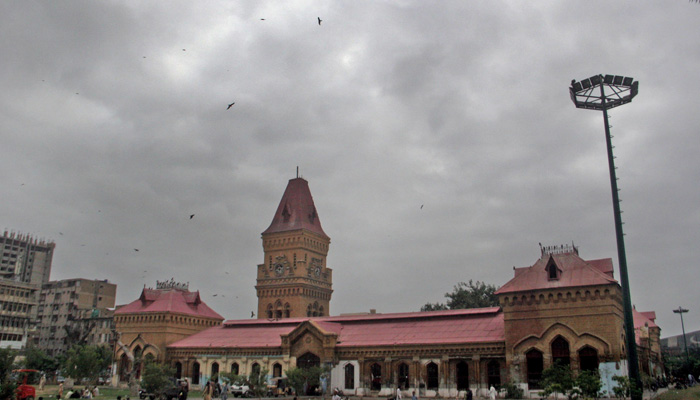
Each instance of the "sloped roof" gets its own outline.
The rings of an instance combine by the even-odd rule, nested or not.
[[[327,238],[328,237],[323,230],[314,203],[307,181],[302,178],[295,178],[290,180],[280,202],[271,224],[262,234],[265,234],[305,229]]]
[[[227,347],[234,348],[275,347],[281,346],[281,336],[289,334],[301,324],[308,320],[322,331],[338,335],[337,347],[436,344],[499,342],[505,341],[503,315],[498,307],[491,308],[388,314],[370,314],[332,317],[294,318],[271,321],[263,319],[226,321],[222,326],[210,328],[174,343],[167,347],[176,348]]]
[[[605,259],[586,261],[573,252],[558,254],[545,254],[531,267],[515,269],[515,277],[497,290],[496,294],[508,293],[541,289],[570,287],[600,285],[613,283],[617,283],[612,276],[612,259]],[[551,259],[561,272],[559,278],[550,280],[546,268]]]
[[[177,289],[154,289],[144,288],[139,299],[132,302],[119,308],[115,311],[115,315],[135,313],[157,313],[168,312],[222,320],[225,319],[213,310],[202,301],[198,292],[191,292],[187,290]]]
[[[644,326],[651,327],[659,327],[655,322],[656,316],[654,311],[640,312],[633,308],[633,319],[635,330]]]

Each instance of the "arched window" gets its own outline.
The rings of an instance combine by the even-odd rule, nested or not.
[[[438,389],[439,385],[439,377],[438,373],[439,371],[438,366],[435,362],[431,362],[426,365],[427,381],[427,389]]]
[[[316,367],[320,366],[320,358],[312,353],[308,352],[297,358],[297,368],[307,368]]]
[[[319,316],[323,316],[325,315],[324,312],[324,308],[325,307],[321,306],[319,308]]]
[[[260,364],[256,362],[257,363],[253,363],[251,369],[251,375],[254,375],[259,376],[261,369]]]
[[[489,387],[492,386],[499,387],[501,383],[501,379],[500,362],[496,360],[491,360],[487,365],[487,374]]]
[[[587,370],[592,371],[597,371],[599,364],[597,352],[594,348],[587,346],[578,351],[580,366],[580,370],[585,371]]]
[[[313,312],[312,310],[312,306],[309,304],[307,307],[307,317],[311,317]]]
[[[273,366],[273,378],[277,378],[282,376],[282,367],[279,363],[275,363]]]
[[[402,389],[408,389],[410,383],[409,374],[409,366],[405,363],[400,363],[398,366],[398,387]]]
[[[542,376],[543,366],[543,356],[541,352],[535,349],[532,349],[526,353],[527,365],[527,376],[529,389],[540,389],[540,381]]]
[[[465,390],[469,388],[469,384],[468,380],[469,374],[469,370],[467,362],[463,361],[459,361],[456,366],[456,370],[457,390]]]
[[[552,358],[553,363],[568,366],[570,365],[570,355],[569,344],[563,337],[559,336],[551,343]]]
[[[272,319],[273,317],[273,308],[271,304],[268,304],[267,309],[267,317],[268,319]]]
[[[380,364],[375,363],[370,366],[371,382],[371,389],[376,391],[381,390],[382,374],[382,368]]]
[[[180,362],[176,362],[175,365],[175,375],[176,379],[181,379],[182,375],[182,363]]]
[[[219,365],[217,362],[213,362],[211,368],[211,378],[218,377],[219,369]]]
[[[285,307],[284,313],[284,317],[286,318],[290,318],[291,310],[290,304],[288,303],[286,303],[284,309]]]
[[[130,362],[127,355],[123,354],[120,359],[119,372],[119,376],[121,381],[125,381],[127,378],[127,373],[131,367]]]
[[[234,362],[231,366],[231,373],[237,375],[239,375],[239,364]]]
[[[197,361],[193,363],[191,380],[192,384],[196,385],[200,383],[200,365]]]
[[[346,364],[344,368],[345,380],[344,378],[345,384],[345,389],[354,389],[354,365],[350,364]]]

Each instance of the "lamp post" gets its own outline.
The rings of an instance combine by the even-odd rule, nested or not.
[[[687,345],[687,341],[684,328],[683,315],[683,313],[686,313],[690,310],[686,309],[683,309],[683,308],[679,306],[679,308],[675,310],[672,311],[675,313],[680,314],[681,321],[682,325],[682,330],[684,342],[685,351],[686,355],[686,360],[689,361],[689,354]]]
[[[596,75],[578,82],[572,80],[569,90],[571,98],[577,108],[603,111],[604,123],[612,197],[617,244],[618,256],[622,288],[626,346],[628,358],[628,375],[638,388],[642,388],[635,337],[633,315],[630,292],[620,206],[612,145],[607,110],[631,102],[638,92],[638,82],[633,80],[633,78],[614,75]],[[642,400],[641,391],[632,394],[632,400]]]

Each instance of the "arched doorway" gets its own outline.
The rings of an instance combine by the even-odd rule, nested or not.
[[[346,364],[344,368],[345,378],[344,376],[345,385],[344,389],[354,389],[354,365],[350,364]]]
[[[128,373],[131,367],[131,364],[127,355],[123,354],[120,358],[119,369],[119,377],[120,381],[128,381]]]
[[[527,365],[527,373],[528,385],[529,389],[540,389],[540,381],[542,376],[543,366],[543,356],[541,352],[535,349],[532,349],[526,353]]]
[[[176,362],[175,365],[175,375],[176,379],[181,379],[182,375],[182,363],[180,362]]]
[[[382,369],[381,365],[377,363],[373,363],[370,368],[371,380],[371,385],[370,389],[376,391],[381,390],[382,374]]]
[[[211,375],[210,375],[212,379],[217,378],[218,378],[219,370],[219,364],[216,362],[214,362],[211,367]]]
[[[231,373],[235,375],[239,375],[239,364],[234,362],[231,366]]]
[[[456,372],[457,390],[465,390],[469,388],[469,380],[468,382],[469,375],[469,371],[468,364],[464,361],[459,361],[456,366]]]
[[[426,385],[427,383],[427,389],[434,390],[439,388],[439,369],[437,363],[431,362],[427,364],[426,368],[427,380]]]
[[[402,389],[408,389],[410,384],[409,371],[409,366],[405,363],[400,363],[398,366],[398,387]]]

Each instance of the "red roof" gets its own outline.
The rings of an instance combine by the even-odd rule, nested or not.
[[[318,234],[324,237],[328,237],[323,230],[314,203],[307,181],[302,178],[290,179],[271,224],[262,234],[282,232],[305,229]]]
[[[308,321],[320,330],[337,335],[337,347],[400,345],[414,345],[466,343],[501,342],[505,341],[503,315],[498,307],[491,308],[388,314],[370,314],[328,317],[306,318],[294,318],[271,321],[263,319],[226,321],[223,325],[205,330],[170,345],[171,348],[214,347],[242,348],[261,347],[281,347],[281,336],[289,334],[301,324]]]
[[[586,261],[573,252],[559,254],[546,254],[530,267],[516,269],[514,278],[497,290],[496,294],[508,293],[541,289],[599,285],[617,283],[612,276],[612,259],[606,259]],[[559,279],[550,279],[546,268],[549,264],[551,259],[559,270]]]
[[[207,318],[212,318],[223,320],[224,318],[202,302],[198,292],[192,292],[180,289],[154,289],[144,288],[140,297],[136,300],[116,310],[114,314],[147,313],[157,313],[167,312],[183,314]]]
[[[644,326],[651,327],[659,327],[655,322],[656,316],[654,311],[640,312],[633,308],[633,319],[635,330]]]

